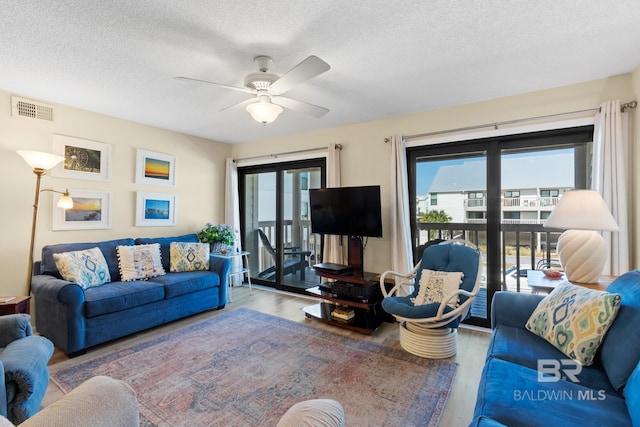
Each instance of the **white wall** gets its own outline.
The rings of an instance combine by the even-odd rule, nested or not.
[[[384,142],[384,138],[396,133],[409,135],[503,121],[595,108],[602,102],[615,99],[626,102],[640,97],[640,69],[633,74],[635,93],[632,87],[632,74],[547,90],[404,116],[278,138],[233,145],[232,151],[235,158],[241,158],[325,146],[335,143],[342,144],[342,186],[381,184],[383,207],[383,239],[369,239],[365,255],[365,269],[380,272],[390,267],[389,216],[389,196],[390,146]],[[638,237],[636,230],[633,241],[634,267],[638,267],[640,263],[635,247]],[[632,217],[632,222],[637,222],[637,215]],[[631,110],[632,117],[637,114],[636,110]],[[638,182],[638,176],[634,175],[633,179]],[[636,199],[636,212],[639,203]]]
[[[55,106],[55,119],[53,123],[11,117],[11,94],[0,91],[0,177],[4,206],[0,211],[0,270],[2,274],[0,281],[0,295],[26,295],[26,283],[28,252],[36,178],[31,169],[15,151],[20,149],[52,152],[52,133],[60,134],[112,144],[112,177],[110,182],[104,182],[58,178],[47,175],[42,177],[41,188],[61,188],[111,191],[113,212],[112,228],[108,230],[52,231],[52,193],[41,192],[34,256],[36,260],[40,259],[41,247],[47,244],[68,242],[98,241],[118,238],[167,236],[195,232],[207,222],[224,222],[224,192],[225,158],[231,155],[230,145],[190,136],[64,106]],[[135,191],[177,194],[177,225],[173,227],[135,227]],[[164,187],[135,184],[136,148],[171,154],[176,158],[176,187]]]

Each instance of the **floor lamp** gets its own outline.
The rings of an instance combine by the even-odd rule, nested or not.
[[[31,279],[33,271],[33,259],[35,235],[37,220],[37,216],[40,191],[49,191],[62,194],[64,195],[59,199],[57,206],[64,209],[68,209],[73,207],[73,201],[69,195],[68,191],[63,192],[50,189],[46,189],[40,190],[40,181],[42,176],[46,174],[47,170],[55,166],[59,163],[64,160],[64,157],[49,153],[43,152],[23,150],[16,151],[33,169],[33,173],[37,175],[36,185],[30,242],[28,270],[27,277],[27,295],[31,294]]]
[[[601,275],[608,256],[607,249],[604,239],[598,231],[619,231],[618,226],[609,209],[600,194],[594,190],[569,190],[563,194],[545,222],[544,227],[565,229],[557,241],[557,253],[568,280],[579,283],[596,283]]]

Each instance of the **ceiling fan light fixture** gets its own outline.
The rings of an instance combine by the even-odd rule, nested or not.
[[[263,100],[250,104],[245,108],[257,122],[264,124],[270,123],[276,120],[279,115],[284,109],[278,105],[272,103],[268,101],[261,101]]]

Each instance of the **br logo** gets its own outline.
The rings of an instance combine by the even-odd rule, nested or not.
[[[537,363],[538,377],[538,382],[556,382],[560,380],[567,380],[576,383],[580,382],[577,376],[582,372],[582,365],[571,359],[563,359],[559,360],[553,359],[539,359]]]

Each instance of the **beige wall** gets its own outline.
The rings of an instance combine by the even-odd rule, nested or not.
[[[632,115],[630,120],[632,132],[631,140],[635,142],[630,144],[630,159],[632,163],[630,178],[630,187],[629,189],[631,210],[629,224],[632,237],[634,244],[632,250],[632,266],[640,269],[640,198],[637,193],[640,191],[640,171],[636,172],[640,163],[640,120],[638,117],[638,107]],[[632,74],[632,100],[640,100],[640,65]]]
[[[111,191],[112,201],[112,228],[107,230],[65,231],[52,231],[52,193],[41,192],[35,247],[35,260],[40,259],[41,247],[47,244],[67,242],[98,241],[116,238],[147,236],[169,236],[196,231],[208,221],[224,223],[224,180],[225,158],[230,156],[231,150],[229,145],[202,139],[64,106],[55,106],[55,119],[54,123],[11,117],[11,94],[0,91],[0,179],[5,206],[0,210],[0,272],[0,295],[22,295],[26,293],[26,281],[28,252],[36,177],[29,166],[15,152],[20,149],[52,152],[52,134],[60,134],[112,144],[112,176],[110,182],[105,182],[57,178],[46,174],[42,179],[41,188],[61,188]],[[177,194],[177,225],[173,227],[135,227],[135,191]],[[176,159],[176,187],[164,187],[135,184],[136,148],[172,154]]]
[[[233,157],[240,158],[325,146],[335,143],[342,144],[342,186],[348,186],[381,184],[383,207],[383,239],[370,239],[365,255],[365,269],[381,272],[390,267],[389,216],[389,197],[390,145],[384,143],[384,138],[396,134],[409,135],[503,121],[595,108],[602,102],[615,99],[625,102],[638,98],[640,87],[640,71],[635,72],[636,91],[632,91],[632,76],[628,75],[503,98],[382,120],[249,143],[233,145]],[[634,268],[640,265],[636,254]],[[635,234],[634,245],[639,240]],[[637,222],[637,217],[633,217],[632,222]],[[631,116],[637,112],[632,109]]]

